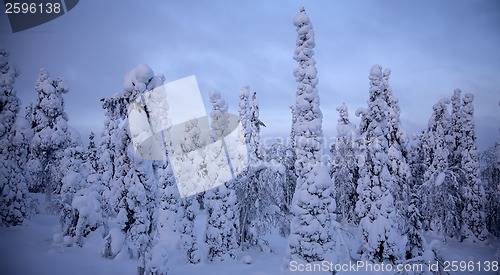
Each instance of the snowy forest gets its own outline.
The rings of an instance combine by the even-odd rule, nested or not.
[[[407,133],[401,123],[399,101],[390,84],[391,70],[378,65],[367,68],[366,105],[350,111],[345,103],[338,102],[338,121],[323,121],[314,52],[315,42],[313,24],[302,7],[292,21],[296,31],[296,49],[291,55],[297,66],[292,72],[296,82],[295,102],[291,102],[290,136],[270,139],[260,137],[260,128],[266,126],[259,116],[258,94],[243,82],[239,95],[238,115],[243,129],[249,163],[247,169],[223,185],[189,197],[181,197],[170,161],[144,160],[134,153],[126,109],[137,97],[166,83],[166,78],[142,63],[127,74],[121,92],[107,95],[100,102],[105,117],[101,131],[84,138],[68,124],[69,118],[65,110],[65,97],[71,97],[71,89],[62,77],[54,77],[43,67],[34,86],[35,100],[22,108],[16,92],[16,82],[19,72],[7,49],[0,49],[0,236],[9,236],[21,230],[29,231],[35,221],[57,221],[57,225],[43,236],[51,250],[61,257],[85,257],[92,252],[95,274],[124,274],[111,263],[115,262],[128,268],[128,274],[251,274],[293,274],[300,271],[327,274],[341,273],[347,270],[333,270],[333,265],[357,262],[394,265],[388,274],[450,274],[447,264],[464,250],[465,267],[459,271],[497,272],[500,253],[500,142],[483,151],[477,149],[474,115],[474,94],[456,89],[428,110],[428,126],[416,133]],[[218,91],[209,93],[211,138],[218,139],[229,122],[228,104]],[[200,127],[195,123],[186,123],[181,139],[182,150],[186,153],[200,145]],[[323,136],[323,123],[336,124],[337,136],[333,139]],[[210,159],[201,159],[199,166],[216,168]],[[0,268],[1,274],[18,274],[13,270]],[[196,173],[187,163],[184,175]],[[353,124],[353,113],[359,120],[359,124]],[[405,270],[396,270],[397,265],[405,266]],[[333,263],[328,270],[325,262]]]

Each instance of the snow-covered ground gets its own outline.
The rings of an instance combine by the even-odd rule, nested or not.
[[[98,275],[102,274],[111,275],[119,275],[136,274],[136,260],[125,258],[119,256],[113,260],[102,258],[100,253],[104,242],[100,232],[95,232],[89,235],[83,247],[63,247],[54,243],[53,237],[59,230],[58,217],[44,213],[44,207],[40,207],[41,213],[36,215],[22,226],[16,227],[0,227],[0,274],[11,275],[60,275]],[[287,240],[279,236],[276,231],[267,238],[273,252],[246,251],[237,253],[237,259],[220,262],[214,262],[204,261],[198,265],[187,264],[184,256],[178,247],[178,241],[177,236],[162,236],[169,244],[169,274],[178,275],[212,274],[223,275],[258,275],[279,274],[284,262],[284,257]],[[447,245],[442,246],[442,257],[448,261],[467,261],[474,261],[477,268],[477,262],[494,261],[500,260],[500,240],[494,239],[487,245],[477,244],[468,242],[462,243],[450,239]],[[356,227],[350,227],[346,229],[354,234],[344,234],[347,245],[353,255],[356,249],[358,232]],[[201,214],[196,224],[198,233],[203,233],[206,216]],[[476,272],[465,272],[461,274],[500,274],[500,271],[490,272]],[[206,248],[199,239],[203,255],[207,254]],[[428,234],[426,236],[428,243],[437,238]],[[340,263],[345,263],[345,254],[340,257]],[[296,272],[300,274],[309,273],[305,272]],[[348,274],[354,272],[346,272],[342,274]],[[374,272],[365,272],[366,275]]]

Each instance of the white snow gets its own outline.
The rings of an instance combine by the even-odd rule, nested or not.
[[[435,186],[440,186],[444,181],[446,177],[446,174],[444,173],[439,173],[435,180]]]
[[[247,264],[251,264],[252,262],[252,257],[249,255],[245,255],[241,257],[240,260],[242,263]]]
[[[0,268],[0,274],[75,275],[101,274],[112,275],[132,275],[137,274],[136,268],[137,262],[127,257],[118,257],[113,260],[102,258],[100,254],[104,242],[101,231],[92,232],[88,237],[83,247],[74,246],[68,247],[61,247],[53,242],[52,236],[59,231],[58,217],[40,213],[27,222],[24,226],[16,227],[0,227],[0,250],[2,257],[2,264]],[[279,236],[278,232],[274,231],[266,237],[273,252],[267,253],[250,250],[244,252],[238,251],[236,259],[230,259],[220,262],[214,262],[202,261],[199,265],[185,264],[184,256],[175,244],[176,236],[172,233],[164,237],[162,241],[152,249],[157,250],[154,263],[162,262],[162,255],[167,254],[169,274],[176,275],[196,275],[200,274],[213,275],[257,275],[280,274],[287,244],[287,240]],[[446,245],[442,245],[439,237],[427,234],[426,238],[429,247],[439,246],[444,260],[469,261],[490,261],[497,260],[500,247],[500,240],[492,239],[489,245],[466,242],[462,243],[450,239]],[[343,234],[347,248],[351,256],[355,257],[359,242],[360,232],[356,226],[348,226],[344,228],[349,234]],[[205,225],[202,214],[200,221],[196,223],[196,231],[202,233]],[[343,255],[338,255],[339,263],[348,263],[349,256]],[[200,240],[201,249],[206,256],[206,248]],[[358,274],[351,272],[341,272],[337,274]],[[496,274],[490,272],[474,273],[475,274]],[[312,274],[295,272],[291,274]],[[362,274],[372,274],[369,272],[358,272]],[[347,253],[346,250],[338,250],[342,253]],[[36,195],[43,200],[43,195]]]

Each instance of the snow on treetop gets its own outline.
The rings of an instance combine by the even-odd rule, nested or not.
[[[57,89],[59,92],[66,93],[69,91],[69,88],[63,78],[59,78],[55,81],[57,82]]]
[[[148,91],[149,90],[152,90],[158,87],[159,87],[165,83],[166,79],[167,78],[163,75],[165,74],[159,74],[154,77],[153,77],[147,86]]]
[[[446,98],[442,98],[439,102],[433,105],[433,109],[436,111],[443,109],[446,109],[446,105],[449,104],[450,104],[450,99]]]
[[[217,101],[222,98],[221,97],[221,96],[219,91],[210,91],[209,93],[209,97],[211,100],[212,102],[212,100]]]
[[[474,97],[474,95],[470,93],[467,93],[465,94],[463,99],[464,103],[469,103],[473,101]]]
[[[372,77],[381,78],[382,76],[382,66],[378,64],[374,65],[373,65],[370,71],[370,80]],[[389,69],[389,73],[390,75],[390,71]]]
[[[248,93],[250,88],[247,84],[246,86],[242,87],[242,88],[239,93],[240,98],[243,97],[247,96]]]
[[[303,25],[311,23],[309,18],[305,12],[305,11],[304,7],[301,7],[300,12],[298,15],[294,17],[293,22],[295,26],[299,27]]]
[[[384,69],[383,77],[384,76],[385,77],[389,77],[391,73],[391,70],[388,68]]]
[[[49,74],[45,68],[41,68],[39,72],[39,76],[37,81],[35,85],[35,88],[37,92],[38,92],[42,91],[44,87],[43,86],[43,82],[48,79],[49,79],[50,75]]]
[[[152,70],[148,65],[144,64],[141,64],[126,74],[124,81],[124,89],[128,91],[130,91],[134,90],[134,86],[145,86],[154,76],[154,74]],[[143,84],[141,85],[138,84]]]
[[[342,103],[342,105],[337,107],[336,110],[341,114],[347,114],[348,110],[347,111],[347,107],[345,103]]]

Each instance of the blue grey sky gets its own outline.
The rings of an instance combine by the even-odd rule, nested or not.
[[[315,57],[317,64],[324,132],[327,137],[335,136],[338,116],[335,108],[345,101],[355,124],[359,121],[353,114],[358,107],[365,107],[368,96],[368,74],[372,65],[379,64],[392,70],[391,81],[393,92],[400,101],[403,124],[409,135],[426,126],[434,105],[441,97],[450,97],[456,87],[475,95],[475,118],[479,145],[482,150],[500,139],[500,2],[493,0],[473,0],[411,1],[407,0],[355,1],[291,0],[287,1],[193,1],[82,1],[70,12],[50,22],[28,30],[13,34],[4,11],[0,19],[0,44],[11,52],[10,61],[22,70],[15,85],[24,104],[35,99],[34,85],[40,68],[44,67],[55,77],[62,76],[71,88],[65,100],[71,126],[79,130],[84,140],[90,131],[100,132],[103,125],[103,113],[98,100],[122,90],[124,75],[140,63],[148,64],[156,73],[164,73],[168,82],[191,75],[196,75],[205,101],[205,106],[209,109],[208,92],[218,89],[229,103],[231,112],[237,113],[238,93],[242,86],[248,85],[258,93],[261,119],[268,125],[261,131],[264,136],[285,136],[289,133],[291,116],[288,107],[293,104],[296,84],[292,73],[297,64],[292,58],[297,34],[291,20],[303,5],[314,26],[316,42]]]

